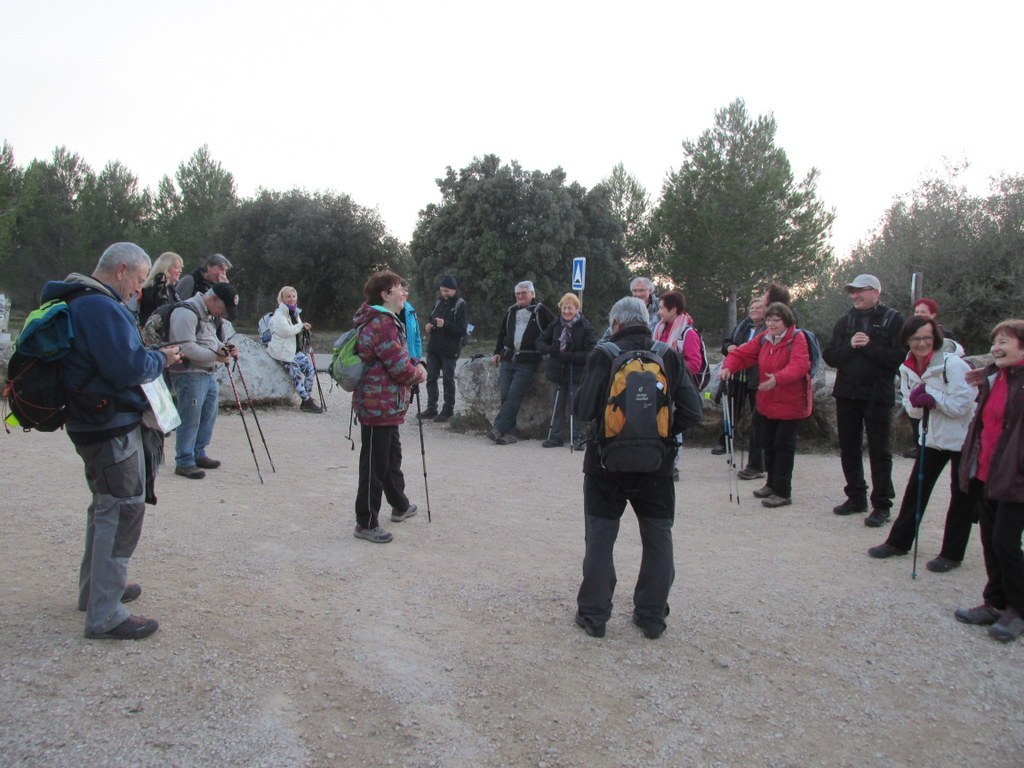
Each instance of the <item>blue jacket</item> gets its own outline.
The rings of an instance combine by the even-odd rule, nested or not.
[[[112,419],[99,425],[83,422],[76,414],[72,397],[72,419],[67,425],[68,433],[99,432],[125,433],[141,420],[142,414],[150,406],[139,385],[157,379],[163,372],[165,357],[161,352],[146,350],[133,316],[113,289],[89,276],[73,273],[63,281],[50,281],[43,288],[41,297],[43,302],[66,296],[86,286],[93,291],[75,298],[68,304],[74,336],[71,351],[64,360],[64,383],[69,391],[85,391],[109,398],[117,407]]]
[[[419,360],[423,358],[423,346],[421,333],[415,309],[408,301],[405,301],[402,313],[402,320],[405,326],[408,352],[410,357],[415,360]]]

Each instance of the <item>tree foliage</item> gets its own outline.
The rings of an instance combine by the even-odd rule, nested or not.
[[[518,280],[533,280],[539,299],[552,306],[571,288],[571,265],[574,257],[587,257],[587,286],[584,292],[584,310],[598,324],[612,302],[629,291],[620,221],[613,209],[608,190],[600,186],[588,191],[577,183],[567,184],[565,174],[560,167],[548,172],[523,170],[516,161],[504,166],[496,155],[485,155],[459,171],[448,168],[445,177],[437,180],[443,202],[428,205],[421,213],[410,247],[415,285],[427,296],[435,295],[438,277],[447,273],[456,276],[470,305],[478,335],[494,332],[506,308],[513,302],[513,287]]]
[[[356,205],[348,196],[329,193],[310,194],[299,190],[282,193],[263,190],[254,199],[242,202],[223,222],[223,230],[233,233],[229,250],[236,264],[243,263],[245,268],[232,278],[240,293],[240,306],[248,307],[247,314],[256,317],[276,307],[276,297],[281,287],[291,285],[297,289],[306,317],[328,327],[349,327],[355,311],[363,300],[362,288],[369,274],[383,268],[403,271],[406,258],[404,246],[388,232],[377,212]]]
[[[721,318],[723,304],[727,302],[726,326],[735,320],[736,297],[746,298],[755,287],[774,279],[796,286],[821,275],[832,257],[828,237],[834,214],[823,206],[816,193],[817,169],[811,169],[802,181],[796,183],[785,151],[775,145],[776,123],[771,115],[750,119],[742,100],[737,100],[716,114],[714,127],[704,132],[696,141],[684,141],[684,164],[667,178],[655,216],[655,232],[663,244],[660,268],[682,285],[698,316],[708,311]]]
[[[951,169],[947,179],[928,179],[909,195],[895,201],[886,214],[879,229],[855,248],[851,262],[843,267],[843,279],[864,271],[877,275],[887,291],[884,300],[908,312],[911,308],[909,287],[913,272],[924,273],[924,295],[935,298],[941,305],[940,321],[954,329],[971,353],[988,349],[988,334],[995,324],[1008,317],[1021,316],[1024,305],[1024,176],[1005,176],[993,181],[988,196],[972,196],[957,180],[957,169]]]
[[[648,275],[651,271],[653,251],[653,242],[651,228],[651,216],[652,212],[649,195],[646,190],[636,177],[626,171],[621,162],[613,168],[612,173],[601,182],[607,191],[612,210],[621,222],[627,265],[632,273]]]

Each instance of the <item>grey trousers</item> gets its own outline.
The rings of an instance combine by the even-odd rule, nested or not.
[[[672,478],[650,477],[638,488],[628,492],[605,477],[584,475],[585,531],[586,547],[583,565],[583,576],[577,599],[579,614],[595,627],[604,625],[610,617],[613,608],[612,599],[617,581],[613,553],[622,515],[628,502],[632,505],[637,517],[642,543],[642,558],[633,596],[634,612],[644,624],[665,626],[665,617],[668,612],[668,596],[675,576],[672,532],[675,495]],[[650,517],[650,513],[664,516]]]
[[[92,500],[88,509],[84,553],[80,570],[78,609],[86,611],[85,626],[86,632],[103,633],[123,622],[131,614],[120,601],[127,584],[128,563],[140,538],[145,508],[145,465],[140,426],[136,426],[130,433],[93,445],[77,445],[76,449],[85,464],[85,473]]]

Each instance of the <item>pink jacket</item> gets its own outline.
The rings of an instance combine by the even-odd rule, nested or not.
[[[757,391],[756,400],[758,412],[767,418],[778,420],[794,420],[803,419],[810,415],[813,409],[812,388],[810,377],[810,361],[806,336],[791,326],[777,343],[772,343],[766,331],[734,349],[726,358],[722,365],[734,374],[757,363],[760,383],[766,382],[769,374],[775,374],[776,385],[772,390]]]
[[[687,313],[682,313],[676,317],[669,329],[666,337],[666,324],[660,320],[653,333],[654,340],[664,341],[674,348],[682,357],[690,374],[697,375],[702,370],[702,359],[699,333],[692,327],[694,319]],[[683,336],[683,330],[689,326],[692,330]]]

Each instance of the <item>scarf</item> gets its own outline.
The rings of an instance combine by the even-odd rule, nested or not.
[[[567,322],[562,317],[560,320],[562,327],[559,341],[560,351],[564,353],[572,348],[572,328],[580,320],[580,314],[577,313],[572,320]]]

